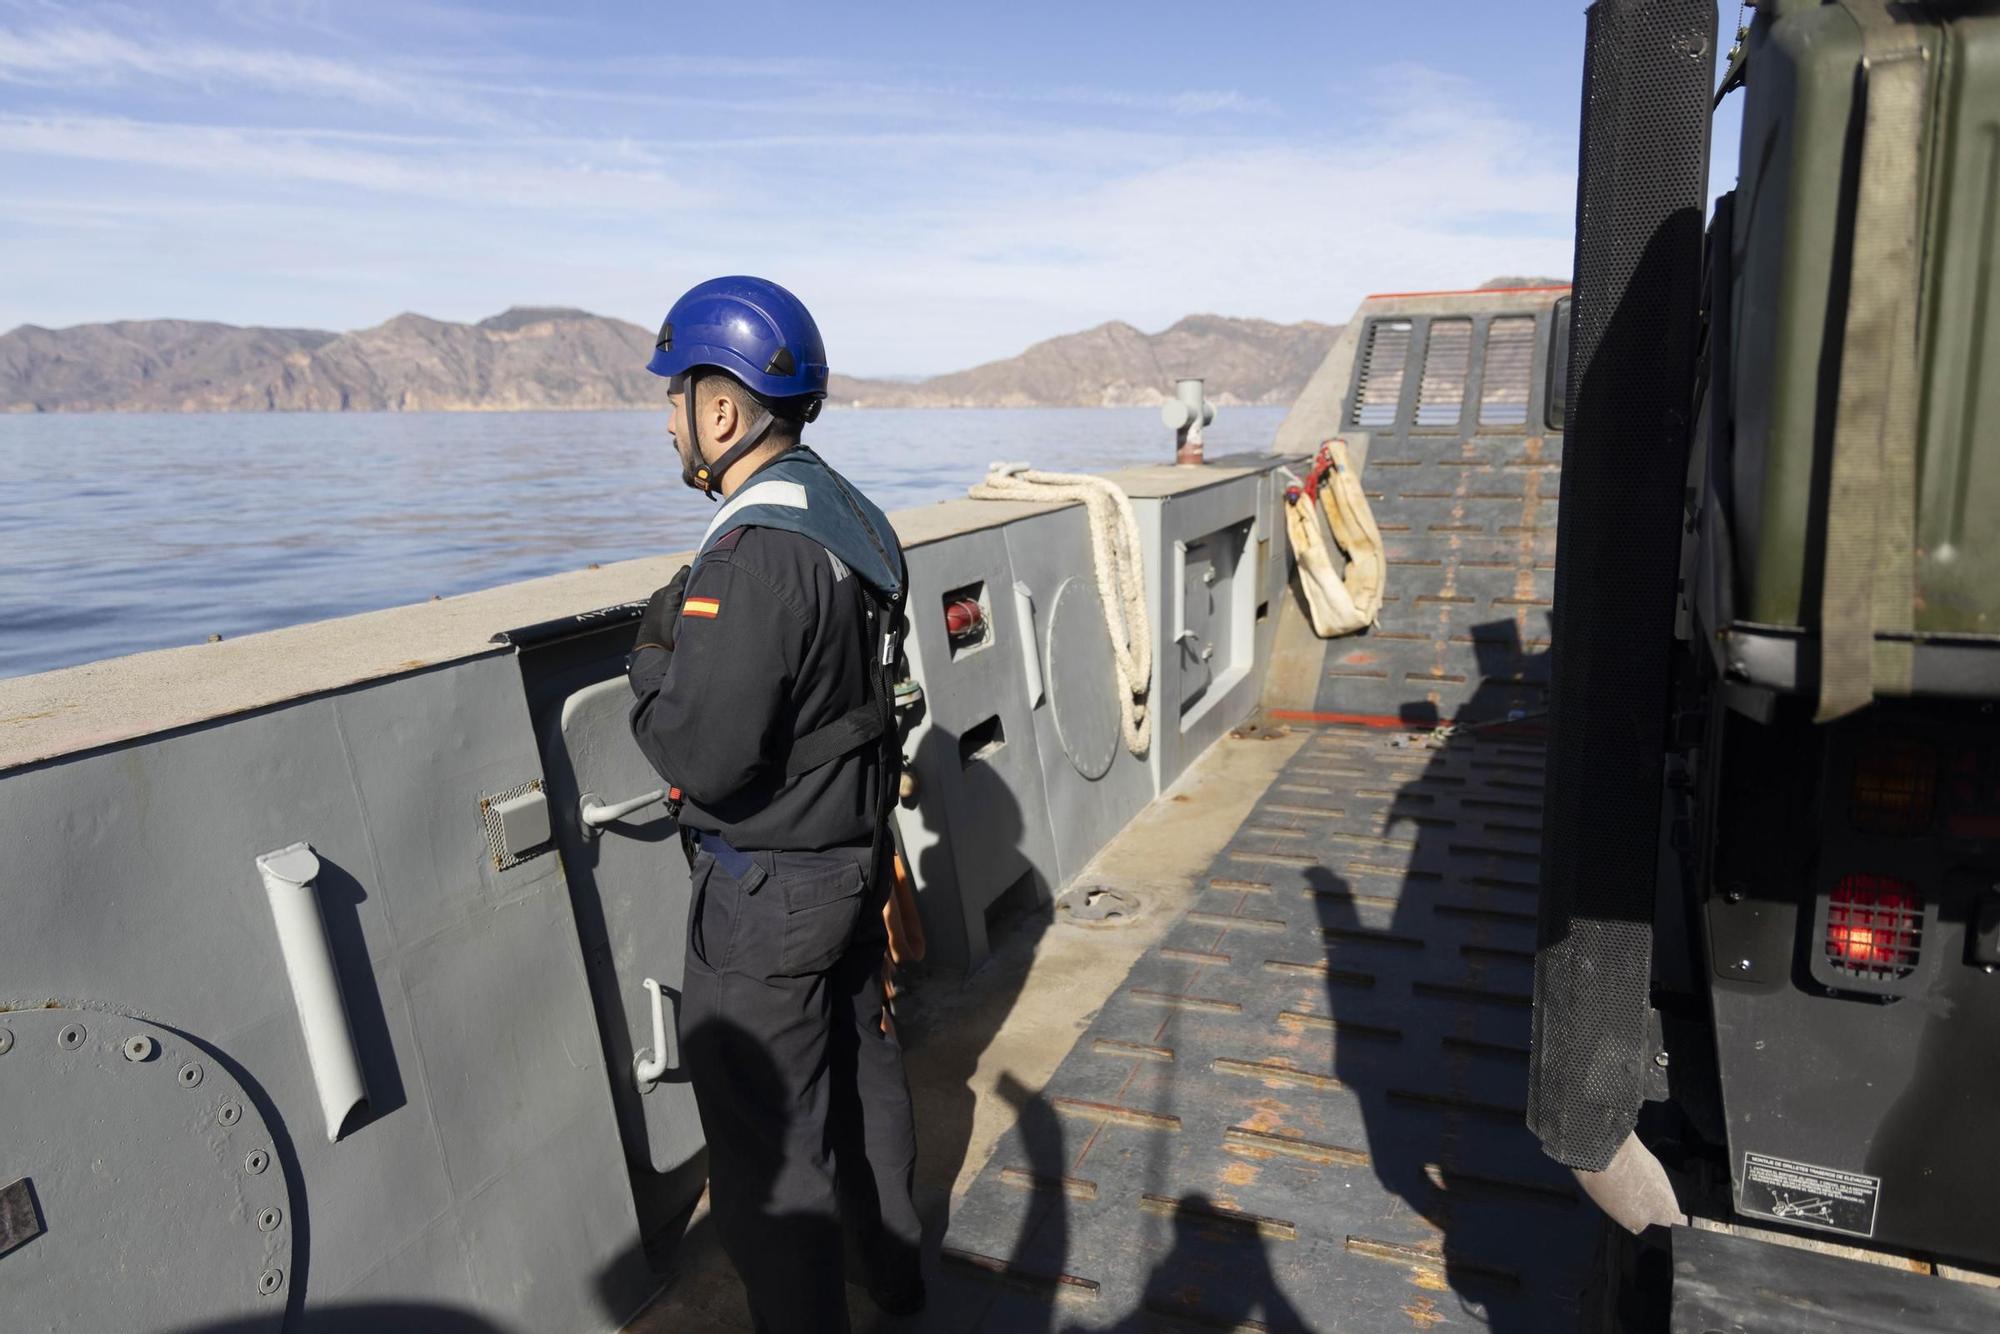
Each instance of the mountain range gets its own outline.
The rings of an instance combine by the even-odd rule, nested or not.
[[[573,309],[517,307],[476,323],[464,325],[406,313],[375,327],[346,333],[174,320],[126,321],[52,329],[27,324],[0,336],[0,412],[163,411],[427,411],[633,408],[663,406],[665,383],[644,371],[654,335],[638,325]],[[831,402],[851,406],[950,406],[961,407],[1154,404],[1164,399],[1179,375],[1203,375],[1217,403],[1287,403],[1296,395],[1339,333],[1339,327],[1195,315],[1153,335],[1118,321],[1036,344],[1018,356],[946,375],[908,382],[833,376]]]
[[[654,335],[639,325],[570,308],[516,307],[474,324],[459,324],[406,313],[371,328],[346,333],[175,320],[126,321],[51,329],[26,324],[0,336],[0,412],[160,411],[490,411],[662,407],[665,383],[644,370]],[[1204,377],[1209,398],[1219,404],[1288,404],[1295,399],[1343,328],[1309,321],[1291,325],[1199,313],[1151,335],[1120,321],[1036,343],[1015,357],[912,382],[833,375],[829,400],[836,405],[874,407],[1126,406],[1159,404],[1180,376]],[[1511,276],[1488,280],[1487,288],[1543,285],[1560,279]]]

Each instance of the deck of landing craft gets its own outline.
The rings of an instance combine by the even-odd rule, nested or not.
[[[1562,1171],[1542,1157],[1523,1120],[1541,778],[1540,745],[1496,732],[1468,733],[1428,746],[1400,734],[1328,729],[1301,748],[1210,868],[1202,897],[1131,973],[955,1210],[943,1247],[952,1309],[936,1327],[988,1331],[1145,1328],[1162,1321],[1216,1329],[1366,1331],[1442,1326],[1540,1334],[1571,1328],[1597,1219]]]
[[[1455,1328],[1546,1334],[1572,1329],[1598,1217],[1523,1126],[1541,776],[1540,742],[1518,728],[1463,732],[1435,743],[1410,733],[1323,728],[1270,748],[1260,796],[1187,869],[1206,868],[1146,933],[1149,942],[1038,1091],[1010,1082],[1012,1122],[975,1176],[965,1173],[932,1247],[932,1306],[920,1320],[873,1323],[856,1293],[857,1327],[1017,1334],[1022,1331],[1173,1329],[1364,1331]],[[713,1253],[639,1329],[679,1330],[747,1328],[735,1303],[712,1298],[734,1280]],[[954,1060],[952,1028],[942,1025],[916,1043],[910,1058],[922,1112],[929,1065]],[[1119,885],[1131,842],[1098,865],[1096,882]],[[687,1293],[705,1288],[712,1299],[693,1309]]]

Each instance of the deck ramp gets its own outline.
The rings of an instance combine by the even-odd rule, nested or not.
[[[1363,325],[1345,429],[1369,433],[1363,482],[1383,537],[1388,579],[1378,623],[1369,633],[1330,644],[1315,706],[1320,711],[1400,718],[1413,723],[1506,717],[1510,712],[1538,713],[1547,707],[1547,665],[1563,437],[1546,429],[1547,358],[1554,316],[1546,301],[1533,311],[1474,296],[1371,318]]]
[[[1225,1329],[1558,1331],[1575,1327],[1576,1300],[1597,1220],[1566,1174],[1542,1156],[1523,1122],[1542,756],[1533,737],[1488,731],[1423,745],[1381,730],[1325,728],[1291,761],[1207,873],[1205,893],[1104,1008],[956,1208],[945,1242],[948,1303],[965,1327],[987,1330],[1145,1328],[1162,1321]]]
[[[1206,873],[1202,895],[1101,1011],[953,1211],[936,1326],[993,1331],[1177,1328],[1350,1331],[1486,1329],[1509,1334],[1551,1334],[1576,1328],[1580,1290],[1601,1219],[1523,1125],[1543,785],[1541,741],[1562,437],[1542,431],[1550,309],[1498,313],[1480,297],[1434,309],[1394,307],[1362,327],[1345,417],[1371,432],[1364,481],[1385,539],[1390,593],[1373,632],[1329,644],[1316,698],[1290,717],[1319,724]],[[1429,727],[1494,722],[1430,736]]]

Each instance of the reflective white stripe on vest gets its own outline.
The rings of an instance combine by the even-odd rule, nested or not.
[[[809,508],[806,489],[797,482],[770,480],[752,485],[725,503],[715,515],[704,534],[701,545],[704,550],[717,533],[724,531],[726,522],[743,509],[750,506],[767,506],[805,510]]]

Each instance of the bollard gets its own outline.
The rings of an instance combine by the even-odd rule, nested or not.
[[[1217,411],[1205,398],[1203,392],[1204,381],[1199,378],[1181,378],[1176,381],[1176,396],[1163,404],[1161,414],[1163,423],[1176,433],[1176,464],[1185,466],[1200,465],[1203,461],[1203,428],[1214,420]]]

